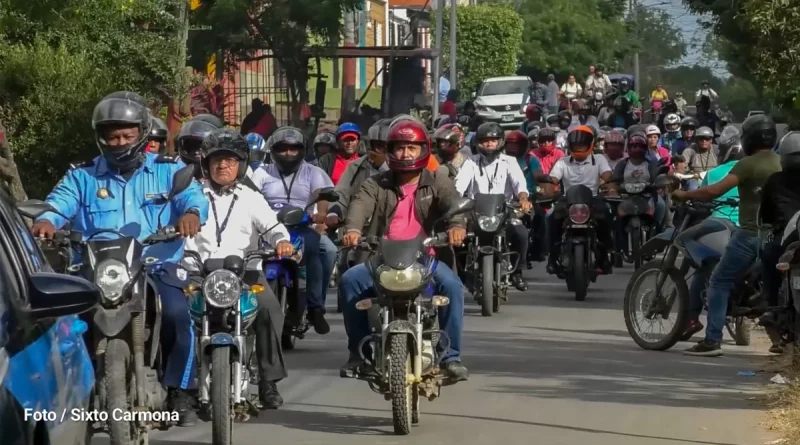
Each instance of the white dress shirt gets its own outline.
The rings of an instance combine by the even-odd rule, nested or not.
[[[521,192],[527,193],[527,182],[516,158],[502,153],[490,164],[486,165],[481,155],[474,155],[465,160],[455,179],[455,186],[459,194],[471,198],[477,193],[488,194],[503,194],[509,199],[516,199]]]
[[[209,185],[205,184],[202,190],[210,202],[207,222],[202,227],[200,232],[193,238],[186,238],[185,249],[197,252],[204,261],[210,258],[224,258],[230,255],[242,257],[248,252],[259,249],[258,241],[260,234],[267,232],[265,239],[272,246],[276,246],[279,241],[290,241],[290,236],[285,226],[278,223],[277,214],[269,205],[262,194],[238,183],[233,192],[221,195],[215,193]],[[218,226],[221,232],[219,241],[217,237]]]
[[[599,190],[600,182],[600,175],[607,172],[611,172],[611,168],[605,156],[601,155],[592,155],[583,161],[576,160],[571,156],[567,156],[558,160],[551,169],[550,176],[562,181],[565,191],[574,185],[584,185],[588,187],[592,190],[593,195],[597,195]]]

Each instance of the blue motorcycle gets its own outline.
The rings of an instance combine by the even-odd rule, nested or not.
[[[286,203],[269,203],[276,212],[303,212],[301,217],[285,219],[284,224],[289,232],[296,253],[292,257],[279,259],[273,258],[264,262],[264,271],[267,281],[284,309],[285,321],[281,341],[283,350],[294,350],[297,339],[303,339],[311,325],[306,316],[305,284],[306,276],[306,268],[303,259],[304,242],[300,232],[301,228],[310,226],[313,222],[308,210],[320,201],[337,202],[338,195],[333,188],[323,188],[313,193],[305,209],[298,209]]]

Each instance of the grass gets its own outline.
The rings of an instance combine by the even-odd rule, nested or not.
[[[775,386],[767,395],[765,399],[766,406],[769,410],[767,418],[764,424],[765,428],[780,434],[781,438],[777,441],[770,442],[771,444],[792,445],[800,445],[800,352],[789,347],[787,352],[780,356],[770,358],[764,369],[768,372],[779,373],[791,382],[787,385]]]

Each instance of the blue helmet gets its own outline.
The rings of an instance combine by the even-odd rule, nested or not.
[[[264,139],[260,134],[254,133],[250,133],[245,136],[250,152],[250,166],[254,169],[258,168],[262,164],[266,162],[269,158],[269,149]]]
[[[344,135],[349,133],[353,133],[357,135],[358,139],[361,139],[361,134],[360,129],[355,123],[347,122],[340,125],[339,126],[336,133],[336,140],[340,139]]]

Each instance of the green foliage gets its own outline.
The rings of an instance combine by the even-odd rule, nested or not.
[[[686,53],[686,45],[682,38],[681,34],[675,31],[678,27],[670,15],[664,10],[638,4],[634,14],[627,24],[629,39],[629,52],[639,51],[639,60],[643,85],[648,82],[662,69],[680,61]],[[632,58],[629,54],[622,65],[628,67],[632,66]]]
[[[525,0],[520,6],[520,13],[524,20],[524,27],[522,47],[523,51],[520,61],[522,66],[521,71],[541,77],[541,74],[552,72],[564,77],[571,72],[578,75],[584,74],[591,63],[604,63],[609,73],[619,58],[622,44],[626,43],[625,27],[622,23],[622,2],[597,0]]]
[[[522,40],[523,24],[519,15],[512,9],[503,5],[477,5],[475,6],[458,6],[457,11],[457,50],[458,88],[463,92],[473,91],[481,81],[489,77],[513,75],[518,67],[518,57]],[[450,14],[449,8],[445,11],[443,25],[443,48],[449,48],[450,26]],[[449,66],[449,50],[444,55],[444,63]],[[431,35],[435,35],[435,30],[432,26]]]
[[[177,0],[0,0],[0,116],[7,128],[9,140],[29,196],[43,197],[66,170],[69,162],[90,159],[98,154],[91,129],[91,111],[101,97],[113,91],[130,90],[162,101],[179,90],[176,67],[179,44],[178,22],[175,17]]]

